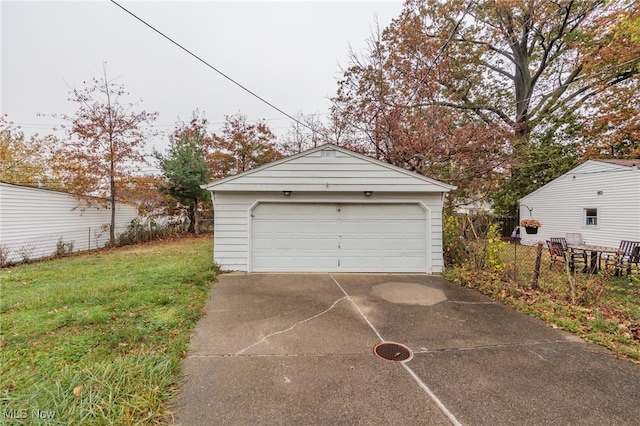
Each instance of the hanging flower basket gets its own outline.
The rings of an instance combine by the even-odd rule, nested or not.
[[[526,233],[529,234],[537,234],[539,226],[540,228],[542,224],[538,221],[534,219],[525,219],[520,222],[521,226],[525,227]]]

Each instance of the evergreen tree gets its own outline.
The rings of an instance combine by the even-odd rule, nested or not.
[[[177,129],[175,133],[171,138],[168,152],[165,156],[155,150],[154,155],[159,162],[159,166],[163,172],[165,180],[158,190],[174,198],[177,203],[176,208],[186,211],[189,220],[188,232],[198,234],[198,212],[202,204],[210,200],[210,194],[200,186],[208,182],[210,175],[205,159],[206,151],[206,145],[209,139],[206,134],[206,120],[194,117],[189,126],[183,126]]]

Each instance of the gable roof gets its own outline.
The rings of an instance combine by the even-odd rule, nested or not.
[[[639,167],[640,165],[640,159],[595,159],[591,161],[597,161],[612,164],[629,167]]]
[[[456,187],[444,183],[343,148],[332,144],[325,144],[291,156],[287,157],[246,172],[203,185],[202,188],[214,191],[319,191],[328,192],[351,191],[414,192],[448,192]]]

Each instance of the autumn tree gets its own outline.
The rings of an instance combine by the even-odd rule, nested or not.
[[[53,136],[48,136],[44,138],[40,138],[36,135],[27,140],[23,132],[16,126],[5,116],[0,116],[0,181],[11,183],[35,186],[47,186],[49,171],[48,158],[46,148],[47,144],[42,142],[50,140]]]
[[[180,210],[185,210],[189,220],[188,232],[198,234],[198,211],[203,207],[203,203],[210,199],[209,191],[202,189],[201,185],[209,182],[210,174],[206,161],[207,148],[211,146],[211,139],[207,134],[207,120],[195,113],[190,123],[179,123],[170,141],[168,153],[164,155],[156,151],[154,154],[163,173],[164,180],[158,187],[161,192],[169,195],[177,202],[173,209]]]
[[[347,146],[353,149],[398,166],[456,185],[458,189],[449,200],[455,198],[468,201],[476,197],[481,198],[492,190],[492,175],[503,160],[502,150],[504,131],[502,127],[486,123],[466,111],[462,111],[452,114],[446,107],[436,105],[408,107],[410,98],[431,96],[426,87],[422,87],[411,80],[404,80],[407,71],[399,72],[396,68],[394,51],[384,42],[383,34],[378,31],[369,42],[368,52],[361,56],[352,53],[352,65],[345,71],[332,107],[332,127]]]
[[[77,194],[98,197],[106,200],[105,207],[111,208],[110,243],[115,243],[115,224],[116,202],[124,189],[131,190],[140,174],[141,166],[146,164],[144,149],[146,138],[150,135],[149,127],[158,114],[144,111],[134,113],[133,109],[137,104],[123,102],[123,97],[128,95],[123,86],[108,79],[105,65],[103,78],[98,79],[94,78],[81,89],[74,88],[71,92],[71,101],[77,104],[78,108],[74,116],[59,115],[70,123],[66,128],[70,140],[58,149],[56,156],[65,160],[57,163],[56,171],[64,183],[66,189]],[[88,205],[97,202],[98,198],[85,198]]]
[[[275,145],[276,138],[265,122],[260,121],[254,124],[247,123],[246,116],[239,114],[231,116],[226,116],[221,135],[213,134],[212,150],[208,155],[208,163],[214,179],[220,179],[227,176],[241,173],[268,163],[281,157],[281,153],[277,149]]]
[[[583,49],[589,53],[589,59],[585,64],[586,73],[607,75],[600,84],[601,90],[586,102],[584,123],[580,130],[579,136],[583,139],[583,149],[586,158],[640,158],[640,98],[638,94],[638,78],[640,50],[640,2],[635,2],[627,7],[621,9],[618,14],[603,15],[593,23],[594,38],[589,42],[584,44]],[[627,73],[619,75],[621,69],[625,69]],[[635,64],[635,70],[628,67]]]
[[[637,45],[630,36],[619,29],[637,7],[634,1],[514,0],[407,0],[400,16],[376,38],[372,38],[367,57],[346,70],[335,101],[339,111],[352,118],[379,154],[386,157],[389,149],[397,144],[397,138],[390,133],[395,117],[407,114],[442,113],[442,107],[456,128],[473,127],[488,135],[502,134],[502,161],[499,169],[506,180],[512,181],[510,197],[516,200],[533,177],[525,172],[537,149],[549,146],[547,153],[563,153],[562,144],[567,140],[575,140],[581,136],[580,130],[605,106],[596,100],[619,96],[620,88],[637,93],[639,83]],[[551,169],[557,174],[572,166],[559,157],[541,159],[534,172]],[[509,194],[493,190],[498,202]],[[614,103],[609,103],[612,113],[622,112]],[[633,107],[623,114],[630,118],[637,109]],[[604,54],[618,50],[616,59]],[[406,109],[412,113],[398,113],[397,109]],[[555,173],[549,173],[543,179],[551,179]],[[626,49],[612,49],[615,44]]]

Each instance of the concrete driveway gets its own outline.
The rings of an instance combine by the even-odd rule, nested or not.
[[[629,361],[617,359],[607,350],[550,327],[535,318],[515,312],[475,292],[450,284],[441,277],[419,275],[311,274],[230,274],[220,276],[192,339],[192,351],[183,364],[186,380],[177,399],[175,423],[187,426],[221,424],[230,425],[263,424],[296,425],[319,424],[372,425],[381,424],[426,425],[453,424],[480,425],[516,424],[521,425],[569,425],[638,424],[640,417],[640,366]],[[405,344],[413,353],[413,358],[405,362],[387,361],[376,356],[372,349],[383,340]]]

